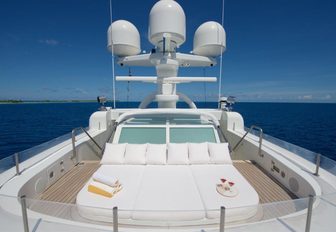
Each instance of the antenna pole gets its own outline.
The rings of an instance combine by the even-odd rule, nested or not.
[[[129,104],[129,100],[130,86],[130,81],[128,81],[127,84],[127,106]],[[128,72],[130,78],[132,76],[131,72],[131,69],[129,66],[129,74]]]
[[[223,57],[223,48],[220,49],[222,49],[220,59],[220,68],[219,66],[220,70],[219,79],[218,92],[218,108],[220,108],[220,104],[219,102],[220,102],[222,87],[222,73]],[[221,24],[224,29],[224,1],[226,0],[222,0],[222,7]]]
[[[207,85],[206,87],[206,82],[204,82],[204,107],[206,107],[207,97],[207,87],[206,89]],[[203,69],[203,76],[206,77],[206,70],[204,66]]]
[[[115,71],[114,56],[113,45],[112,47],[112,54],[111,58],[112,68],[112,89],[113,105],[114,110],[116,107],[116,102],[115,85]],[[112,9],[112,0],[109,1],[110,18],[110,23],[111,25],[113,20]]]

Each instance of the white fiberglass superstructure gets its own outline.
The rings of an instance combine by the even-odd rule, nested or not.
[[[239,113],[231,111],[231,98],[222,98],[219,109],[198,109],[194,102],[183,94],[177,92],[176,84],[199,81],[214,82],[216,77],[178,77],[178,67],[216,66],[216,58],[226,50],[226,35],[222,25],[213,21],[202,24],[195,32],[193,54],[178,53],[177,48],[183,44],[186,38],[186,21],[183,9],[175,0],[161,0],[154,5],[150,13],[148,38],[155,47],[150,54],[140,54],[141,50],[139,32],[133,24],[124,20],[113,21],[108,30],[108,47],[120,65],[155,67],[157,76],[116,76],[117,81],[137,81],[157,83],[157,91],[144,99],[137,109],[121,109],[105,107],[91,115],[88,128],[76,128],[69,134],[6,158],[0,161],[0,213],[1,231],[201,231],[334,231],[336,210],[336,162],[323,156],[264,134],[260,127],[245,128],[243,118]],[[185,101],[190,109],[176,109],[177,101]],[[158,102],[158,108],[152,109],[146,107],[153,101]]]

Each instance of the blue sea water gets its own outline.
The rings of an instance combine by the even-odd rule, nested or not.
[[[336,160],[336,104],[314,104],[292,103],[238,103],[234,105],[234,110],[241,113],[245,121],[245,126],[257,125],[263,128],[264,132],[275,137],[319,153]],[[73,128],[81,126],[87,126],[91,114],[99,107],[97,103],[50,103],[46,104],[0,104],[0,158],[8,156],[16,152],[22,151],[62,135],[70,132]],[[136,102],[117,102],[117,107],[121,108],[136,107],[140,104]],[[199,102],[197,104],[199,108],[216,108],[218,103],[205,103]],[[181,107],[186,107],[182,103]]]

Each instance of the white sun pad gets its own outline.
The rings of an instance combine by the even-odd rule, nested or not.
[[[106,197],[89,192],[88,191],[88,184],[92,181],[92,177],[89,181],[78,194],[76,201],[80,215],[86,218],[98,221],[106,221],[108,222],[112,221],[112,209],[116,206],[120,209],[118,213],[119,218],[124,219],[129,219],[131,215],[140,185],[143,171],[145,167],[144,165],[102,165],[97,171],[96,173],[118,179],[121,184],[123,188],[121,191],[111,198]]]
[[[108,222],[112,222],[112,209],[117,205],[119,218],[127,220],[125,223],[138,224],[136,223],[145,224],[172,222],[193,222],[204,223],[206,219],[218,221],[219,217],[219,210],[220,206],[226,206],[226,221],[230,222],[248,219],[256,214],[259,201],[258,195],[253,188],[244,178],[233,165],[223,165],[210,164],[206,165],[102,165],[97,171],[100,175],[108,176],[119,179],[123,187],[122,191],[111,198],[109,198],[88,192],[88,185],[92,180],[91,178],[77,196],[77,204],[80,215],[91,220]],[[219,194],[216,190],[216,184],[220,183],[220,178],[224,178],[234,182],[239,194],[234,197],[226,197]]]
[[[226,222],[232,221],[243,220],[251,217],[257,213],[257,206],[259,203],[259,198],[257,193],[254,189],[239,172],[233,165],[220,165],[189,165],[198,188],[206,210],[206,217],[210,219],[219,218],[219,208],[222,206],[226,207]],[[240,193],[234,197],[225,197],[218,193],[215,186],[220,183],[220,178],[224,178],[235,183],[235,187]]]
[[[204,207],[190,169],[188,165],[154,165],[152,166],[147,166],[143,174],[143,178],[134,209],[134,212],[132,218],[136,220],[165,221],[182,221],[199,220],[205,218]]]

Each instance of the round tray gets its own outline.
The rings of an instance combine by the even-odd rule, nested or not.
[[[229,197],[233,197],[237,196],[239,192],[238,192],[237,188],[233,186],[233,187],[230,188],[230,190],[226,190],[221,186],[216,186],[216,188],[217,192],[223,196]]]

